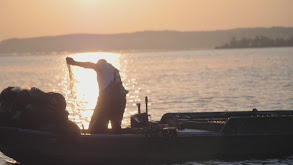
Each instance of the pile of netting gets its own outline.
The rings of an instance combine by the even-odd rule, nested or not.
[[[68,119],[69,114],[66,110],[66,102],[64,97],[60,93],[50,92],[44,92],[39,89],[34,87],[30,89],[18,87],[8,87],[1,92],[0,99],[0,126],[11,126],[19,128],[39,130],[50,131],[54,132],[67,133],[80,133],[79,127],[73,122]]]

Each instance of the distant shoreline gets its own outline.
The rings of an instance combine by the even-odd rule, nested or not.
[[[102,53],[100,52],[109,53],[125,54],[138,53],[151,53],[168,52],[174,52],[191,51],[200,51],[217,50],[233,50],[237,49],[241,50],[250,49],[266,49],[283,48],[293,48],[293,46],[285,46],[283,47],[257,47],[251,48],[253,47],[247,48],[226,48],[202,49],[198,49],[180,50],[161,50],[145,51],[137,50],[139,51],[132,50],[134,51],[105,51],[87,52],[64,52],[60,53],[56,52],[52,53],[40,53],[32,54],[34,53],[18,54],[0,54],[0,57],[11,56],[16,56],[14,57],[21,56],[40,56],[38,55],[44,56],[61,55],[70,55],[74,54],[91,53]]]
[[[226,49],[224,50],[231,49],[256,49],[260,48],[258,49],[265,48],[285,48],[289,47],[287,48],[293,47],[293,46],[269,46],[267,47],[234,47],[224,48],[220,48],[216,47],[215,49],[217,50]]]
[[[192,51],[209,50],[214,50],[212,49],[186,49],[168,50],[169,49],[163,50],[164,49],[160,50],[132,50],[114,51],[96,51],[88,52],[90,51],[80,52],[52,52],[34,53],[0,53],[0,57],[3,56],[23,56],[40,55],[68,55],[72,54],[89,53],[101,52],[110,53],[126,54],[129,53],[145,53],[168,52],[173,52],[188,51]]]
[[[229,43],[225,43],[224,45],[220,46],[216,46],[215,49],[226,49],[243,48],[257,48],[276,47],[292,47],[293,45],[293,36],[285,39],[283,38],[278,38],[274,39],[263,36],[257,36],[253,38],[247,38],[237,39],[233,37]]]
[[[192,50],[201,50],[219,48],[217,45],[224,45],[234,38],[252,38],[257,36],[261,36],[272,39],[288,39],[288,36],[293,36],[293,27],[274,27],[270,28],[240,28],[228,30],[188,32],[170,31],[147,31],[131,33],[106,35],[94,34],[77,34],[28,38],[19,39],[17,38],[0,41],[0,54],[9,55],[27,55],[38,54],[42,55],[47,54],[71,54],[85,52],[119,52],[117,53],[126,52],[148,52],[169,51]],[[246,46],[235,47],[232,43],[230,48],[242,48]]]

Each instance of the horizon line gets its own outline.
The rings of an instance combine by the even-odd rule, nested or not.
[[[129,32],[110,33],[92,33],[80,32],[64,34],[52,35],[48,35],[29,37],[13,37],[1,40],[0,39],[0,43],[3,41],[7,40],[18,39],[34,39],[38,38],[55,37],[65,36],[76,35],[114,35],[121,35],[138,33],[149,32],[175,32],[182,33],[187,32],[185,33],[192,32],[207,32],[226,31],[234,30],[247,29],[263,29],[282,28],[293,28],[293,26],[276,26],[264,27],[258,26],[260,27],[240,27],[223,29],[211,30],[199,30],[189,31],[171,30],[145,30]]]

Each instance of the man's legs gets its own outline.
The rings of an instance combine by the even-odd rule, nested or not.
[[[126,100],[126,96],[121,96],[120,100],[116,103],[117,104],[113,106],[113,110],[116,111],[112,114],[111,115],[111,122],[113,133],[120,133],[121,127],[121,123],[123,118],[124,110],[125,112]]]
[[[99,96],[97,104],[91,119],[89,127],[89,133],[107,133],[108,128],[109,116],[108,117],[106,110],[107,112],[107,104],[103,101],[105,101],[105,99]]]
[[[99,96],[98,102],[92,117],[89,128],[89,132],[92,133],[107,133],[108,129],[108,123],[110,119],[111,121],[112,129],[114,133],[119,133],[121,129],[121,123],[125,109],[126,103],[126,97],[125,95],[119,96],[116,95],[116,99],[114,95],[105,95],[103,96]]]

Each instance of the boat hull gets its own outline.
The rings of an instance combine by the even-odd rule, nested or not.
[[[197,133],[192,132],[186,133],[178,133],[177,136],[162,136],[146,134],[88,135],[72,136],[74,135],[61,135],[47,132],[28,130],[13,128],[1,128],[1,133],[0,138],[1,142],[0,149],[4,154],[23,164],[36,164],[40,163],[57,164],[95,164],[99,162],[113,163],[122,162],[131,163],[135,164],[149,162],[173,162],[212,159],[243,159],[259,157],[265,157],[289,155],[293,153],[293,134],[248,134],[244,135],[212,133],[211,132]]]

